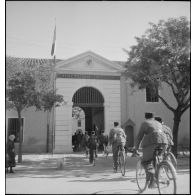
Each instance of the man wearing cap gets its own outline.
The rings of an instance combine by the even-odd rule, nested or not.
[[[160,146],[165,148],[168,142],[165,133],[164,135],[162,124],[155,120],[153,116],[153,113],[145,113],[145,118],[146,120],[142,123],[139,131],[137,137],[135,146],[135,150],[138,150],[141,142],[142,142],[143,154],[142,160],[142,164],[146,170],[147,178],[150,182],[148,187],[150,188],[154,187],[155,184],[154,179],[154,169],[152,161],[153,161],[153,157],[155,149]]]
[[[114,122],[114,128],[110,130],[109,137],[109,142],[111,146],[112,144],[113,160],[113,168],[115,173],[117,172],[118,164],[118,157],[119,145],[123,146],[122,147],[122,151],[123,149],[125,153],[124,145],[125,147],[126,141],[126,135],[123,129],[119,127],[119,123],[118,122]]]

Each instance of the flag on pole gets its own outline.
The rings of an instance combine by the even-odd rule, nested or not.
[[[55,55],[56,45],[56,24],[55,26],[53,39],[51,52],[51,56],[54,56]]]

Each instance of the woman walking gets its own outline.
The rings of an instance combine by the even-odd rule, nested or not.
[[[14,173],[12,167],[15,167],[16,166],[15,159],[15,148],[14,143],[15,135],[10,135],[9,138],[7,145],[7,153],[6,157],[7,157],[6,161],[6,165],[7,171],[8,173],[8,169],[10,166],[10,173]]]

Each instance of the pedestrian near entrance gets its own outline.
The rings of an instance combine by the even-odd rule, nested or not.
[[[109,141],[110,145],[112,145],[113,161],[113,166],[114,172],[117,172],[118,164],[118,156],[119,146],[122,146],[122,150],[125,150],[124,147],[126,143],[126,135],[124,131],[120,126],[119,128],[119,124],[118,122],[114,122],[114,128],[110,130],[109,137]]]
[[[92,131],[91,134],[90,138],[88,140],[89,154],[89,163],[95,165],[95,157],[97,146],[97,136],[95,135],[95,131]]]
[[[85,151],[85,155],[88,156],[89,151],[88,144],[87,145],[89,138],[89,136],[87,131],[86,131],[82,139],[82,145]]]
[[[7,157],[6,161],[6,165],[7,171],[8,173],[8,169],[10,166],[10,173],[14,173],[12,168],[16,166],[15,157],[15,148],[14,143],[15,135],[10,135],[9,138],[7,145],[7,153],[6,157]]]

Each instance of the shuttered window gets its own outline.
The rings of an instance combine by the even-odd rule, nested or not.
[[[158,89],[155,90],[155,92],[151,92],[153,91],[148,87],[146,87],[146,102],[159,102],[158,93]]]

